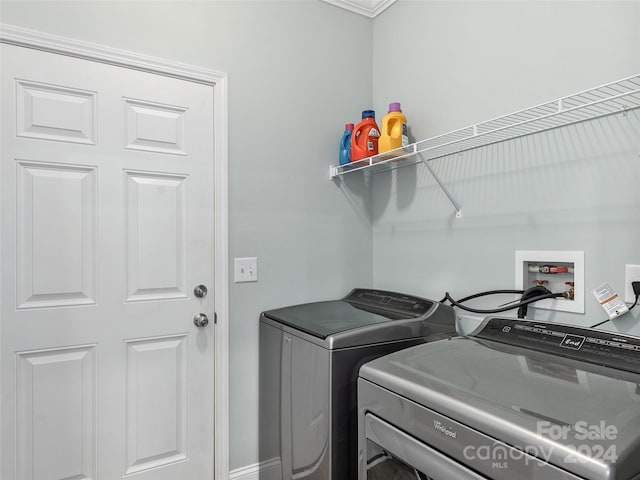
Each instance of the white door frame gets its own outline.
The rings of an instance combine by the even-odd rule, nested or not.
[[[214,306],[217,318],[215,327],[214,416],[214,464],[216,480],[227,480],[229,473],[229,462],[228,339],[229,332],[228,277],[228,127],[227,74],[220,72],[152,57],[14,26],[0,23],[0,42],[128,68],[208,85],[214,89],[214,199],[215,203],[214,288]]]

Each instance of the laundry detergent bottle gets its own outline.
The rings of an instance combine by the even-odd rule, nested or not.
[[[397,102],[389,103],[389,111],[382,121],[382,130],[379,142],[379,153],[383,153],[409,145],[407,130],[407,117],[402,113],[401,104]]]
[[[351,155],[351,161],[354,162],[378,154],[378,142],[380,135],[380,130],[375,120],[375,112],[372,110],[366,110],[362,112],[362,121],[356,125],[352,134]]]
[[[345,130],[341,139],[340,146],[339,161],[340,165],[344,165],[350,163],[351,159],[351,145],[352,133],[354,129],[354,124],[349,123],[345,125]]]

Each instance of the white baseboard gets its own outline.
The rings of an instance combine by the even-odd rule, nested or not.
[[[282,480],[282,470],[280,458],[275,458],[263,462],[236,469],[230,472],[229,480]]]

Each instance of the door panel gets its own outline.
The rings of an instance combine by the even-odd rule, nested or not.
[[[134,99],[124,99],[126,111],[125,116],[126,120],[127,140],[126,148],[136,150],[165,153],[180,155],[188,155],[186,148],[186,134],[185,130],[186,122],[185,117],[186,109],[182,107],[156,104]]]
[[[96,392],[95,345],[89,346],[17,353],[17,376],[16,380],[17,410],[17,466],[19,479],[43,479],[96,478],[96,460],[95,456],[96,434]]]
[[[162,175],[151,173],[125,171],[126,188],[124,204],[126,208],[127,222],[128,267],[127,274],[127,301],[135,301],[156,299],[187,298],[187,262],[189,245],[187,235],[188,216],[186,211],[187,205],[187,177],[178,175]]]
[[[90,304],[95,303],[94,293],[96,265],[95,249],[96,225],[96,168],[18,161],[17,168],[17,266],[18,308],[27,308]]]
[[[134,474],[140,480],[213,479],[213,435],[214,327],[196,328],[192,318],[200,312],[214,318],[213,90],[210,86],[101,63],[2,44],[2,155],[0,161],[0,304],[1,446],[0,478],[10,480],[115,479]],[[205,284],[210,294],[201,300],[193,295],[194,285]]]
[[[126,420],[127,430],[125,440],[127,475],[188,459],[188,425],[186,412],[188,376],[187,337],[183,335],[174,337],[149,339],[127,342],[126,359],[126,389],[124,393],[126,404]]]
[[[96,114],[97,96],[96,92],[82,90],[28,81],[17,80],[17,101],[16,105],[17,127],[17,136],[77,143],[96,144]]]

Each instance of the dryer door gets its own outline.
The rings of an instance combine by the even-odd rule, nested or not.
[[[477,474],[389,424],[368,413],[365,420],[367,441],[366,446],[367,465],[366,470],[366,480],[384,480],[388,479],[409,480],[488,480]]]

